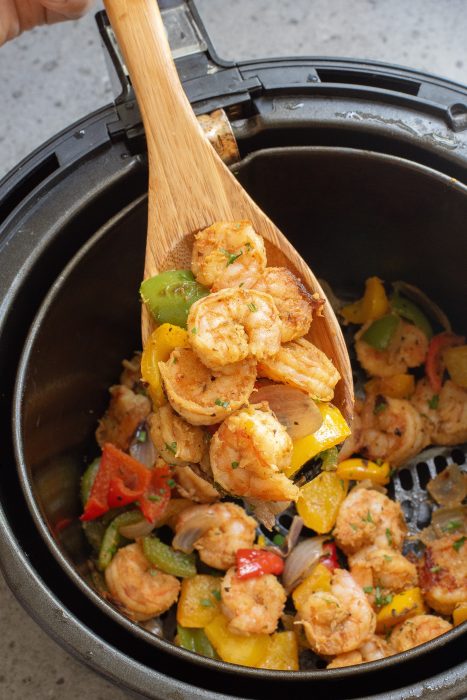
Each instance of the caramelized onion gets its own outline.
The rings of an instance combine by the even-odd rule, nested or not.
[[[427,489],[434,500],[440,505],[450,507],[454,507],[460,505],[467,494],[467,476],[462,472],[457,464],[452,464],[447,467],[431,481],[427,484]]]
[[[200,517],[197,514],[189,518],[181,529],[175,536],[172,542],[172,547],[187,554],[191,553],[197,540],[201,538],[206,532],[217,524],[218,520],[214,514],[207,514]]]
[[[432,519],[431,525],[437,537],[442,537],[447,534],[465,534],[467,530],[467,506],[457,506],[455,507],[441,507],[434,511]]]
[[[281,424],[285,426],[290,436],[294,441],[317,431],[322,423],[322,416],[315,402],[306,394],[295,388],[280,384],[271,384],[260,388],[251,395],[250,402],[256,404],[265,401],[267,402]]]
[[[282,576],[282,582],[287,593],[289,593],[307,576],[318,562],[323,553],[323,544],[326,538],[323,535],[318,537],[310,538],[299,543],[292,551],[286,560],[284,570]]]

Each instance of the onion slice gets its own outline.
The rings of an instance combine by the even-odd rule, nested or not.
[[[119,527],[119,534],[128,539],[132,540],[149,535],[155,527],[155,524],[147,521],[141,513],[141,519],[137,522],[124,526]]]
[[[431,525],[437,537],[442,537],[448,534],[457,534],[461,535],[467,532],[467,506],[457,506],[455,507],[441,507],[434,511],[432,518]]]
[[[139,462],[150,468],[154,466],[158,455],[157,451],[151,439],[147,425],[144,423],[138,428],[130,445],[129,452],[132,457]]]
[[[281,384],[272,384],[262,387],[252,393],[249,403],[256,404],[266,401],[280,423],[285,426],[291,438],[296,440],[316,432],[322,424],[322,416],[315,402],[307,394],[293,387]]]
[[[326,539],[323,535],[307,539],[299,543],[291,552],[287,558],[282,576],[282,582],[287,593],[289,593],[307,576],[318,562],[323,554],[323,544]]]
[[[188,518],[184,525],[175,536],[172,542],[173,549],[181,551],[187,554],[191,553],[194,549],[194,545],[208,530],[212,528],[218,523],[218,518],[213,514],[208,513],[200,517],[196,515]]]
[[[431,481],[427,484],[427,489],[434,500],[440,505],[450,507],[454,507],[461,504],[467,494],[467,476],[461,470],[457,464],[452,464],[447,467]]]

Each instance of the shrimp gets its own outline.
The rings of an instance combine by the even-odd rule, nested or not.
[[[360,427],[356,437],[357,449],[370,459],[383,459],[390,462],[394,466],[400,466],[417,454],[431,441],[425,431],[422,419],[418,412],[408,400],[391,398],[378,395],[369,395],[358,409],[360,413]]]
[[[268,267],[251,289],[271,294],[278,310],[281,322],[281,341],[284,343],[306,335],[312,322],[313,306],[324,301],[312,297],[297,277],[287,269],[282,267]]]
[[[467,544],[462,532],[452,533],[432,541],[427,545],[420,563],[419,571],[421,588],[427,603],[437,612],[446,615],[450,615],[458,603],[467,601]]]
[[[177,600],[180,590],[180,583],[177,578],[161,571],[152,566],[145,556],[140,545],[135,543],[119,549],[105,571],[105,579],[111,595],[124,608],[124,612],[132,619],[139,621],[147,620],[161,614],[169,609]]]
[[[406,525],[400,505],[377,491],[365,489],[353,489],[346,498],[340,507],[333,533],[337,544],[348,556],[354,554],[364,547],[375,545],[380,548],[388,548],[400,551],[407,531]]]
[[[327,668],[340,668],[378,660],[385,658],[396,653],[385,639],[377,635],[372,635],[369,639],[365,641],[359,649],[338,655],[328,664]]]
[[[267,501],[297,500],[299,489],[281,472],[290,465],[293,445],[285,427],[280,424],[274,414],[267,407],[267,403],[262,403],[240,410],[225,420],[212,438],[210,448],[210,459],[215,481],[229,493],[239,496],[251,497]]]
[[[122,361],[123,370],[119,379],[119,383],[126,386],[130,389],[134,391],[139,388],[141,388],[141,352],[136,352],[130,361],[126,359]]]
[[[216,489],[198,471],[197,467],[195,465],[191,466],[178,466],[174,468],[174,476],[177,486],[177,490],[182,497],[198,503],[211,503],[219,500],[220,495]]]
[[[269,358],[261,360],[258,366],[259,375],[281,383],[288,384],[308,393],[312,398],[323,401],[331,401],[334,395],[334,388],[340,378],[340,374],[325,354],[304,338],[301,338],[283,345],[277,354]]]
[[[133,436],[139,424],[144,421],[151,411],[151,404],[148,398],[142,395],[134,393],[131,389],[122,384],[110,388],[111,399],[108,409],[99,422],[96,432],[96,439],[101,448],[108,441],[120,449],[126,451],[129,447]]]
[[[217,569],[226,570],[235,565],[235,559],[236,551],[240,548],[251,548],[255,540],[257,523],[252,517],[248,516],[242,508],[232,503],[225,502],[208,505],[196,505],[183,511],[180,515],[175,526],[176,537],[180,538],[182,533],[192,529],[198,529],[202,533],[194,542],[194,547],[199,553],[201,561],[210,566]]]
[[[173,350],[167,362],[160,362],[159,367],[168,399],[173,408],[187,421],[193,425],[211,425],[219,423],[234,411],[247,404],[257,376],[255,359],[249,358],[216,371],[209,370],[190,348]]]
[[[213,369],[220,369],[225,366],[251,357],[262,359],[275,354],[279,351],[281,339],[281,324],[278,311],[271,296],[265,293],[246,289],[225,289],[200,299],[191,306],[187,322],[191,346],[203,363]]]
[[[371,604],[377,606],[390,594],[398,593],[418,585],[417,569],[414,564],[400,553],[388,547],[381,547],[371,546],[365,547],[349,557],[350,572],[355,580],[365,591]]]
[[[269,574],[245,580],[237,579],[236,570],[232,567],[227,572],[222,582],[221,589],[222,611],[230,621],[228,627],[231,632],[246,636],[254,634],[272,634],[276,629],[287,598],[284,588],[274,575]]]
[[[425,431],[430,435],[432,444],[447,445],[461,444],[467,440],[467,390],[448,380],[444,383],[438,396],[432,389],[427,379],[423,379],[417,382],[416,390],[411,399],[411,403],[419,412],[424,423]]]
[[[362,589],[354,580],[348,571],[341,569],[336,569],[331,578],[331,593],[319,591],[312,594],[297,608],[300,623],[304,626],[305,634],[312,650],[319,654],[328,655],[337,655],[358,649],[367,638],[374,633],[376,625],[376,616],[368,602]]]
[[[358,360],[367,373],[373,376],[386,377],[406,372],[408,368],[417,367],[424,362],[428,348],[428,339],[424,332],[414,325],[404,321],[400,321],[388,348],[384,350],[377,350],[363,340],[362,336],[371,324],[372,320],[362,327],[360,331],[355,335],[355,348]]]
[[[150,415],[148,421],[151,438],[162,459],[171,464],[183,465],[190,462],[200,463],[206,448],[203,429],[189,424],[174,412],[169,403],[158,408],[156,412]]]
[[[423,614],[409,618],[401,624],[395,627],[390,637],[390,643],[396,653],[400,653],[431,640],[444,633],[452,629],[452,624],[441,618],[433,615]]]
[[[263,238],[254,231],[250,221],[238,222],[217,222],[196,234],[192,254],[192,270],[198,282],[209,287],[214,291],[229,287],[242,286],[249,287],[253,284],[266,268],[266,253]]]

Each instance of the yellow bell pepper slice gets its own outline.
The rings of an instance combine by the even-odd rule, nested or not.
[[[168,323],[164,323],[155,330],[153,332],[147,341],[142,354],[141,363],[141,372],[143,381],[147,383],[149,394],[156,408],[167,402],[163,390],[161,377],[159,369],[158,363],[167,361],[172,351],[177,347],[189,347],[188,335],[187,331],[177,326]]]
[[[347,494],[349,482],[341,478],[334,472],[321,472],[318,476],[300,489],[296,506],[298,513],[303,520],[305,525],[320,534],[328,533],[335,524],[339,509]]]
[[[324,564],[318,563],[313,569],[311,573],[296,587],[292,593],[292,598],[296,609],[299,610],[306,602],[311,595],[317,591],[330,592],[331,590],[331,572]]]
[[[365,389],[366,393],[381,394],[390,398],[403,399],[409,398],[415,392],[415,379],[413,375],[407,374],[396,374],[389,377],[376,377],[372,379],[365,384]]]
[[[204,628],[220,613],[221,587],[221,578],[208,575],[197,575],[191,578],[185,578],[182,582],[180,595],[177,608],[177,621],[182,627],[193,628]]]
[[[371,320],[375,320],[383,316],[389,312],[390,306],[382,281],[376,277],[371,277],[366,280],[364,296],[356,302],[342,308],[340,312],[346,321],[357,324],[363,324]]]
[[[339,463],[335,474],[342,479],[359,481],[360,480],[369,479],[375,483],[383,485],[389,483],[390,479],[390,473],[391,469],[389,463],[385,462],[380,465],[375,462],[360,458],[350,458]]]
[[[290,466],[283,471],[289,479],[294,474],[309,460],[320,452],[340,444],[344,439],[350,435],[350,429],[339,409],[330,403],[316,403],[319,409],[323,420],[322,424],[316,432],[294,441],[292,457]]]
[[[221,613],[214,618],[205,628],[205,633],[218,655],[223,661],[240,665],[258,668],[266,658],[269,648],[270,637],[266,634],[243,636],[232,633],[228,628],[228,619]]]
[[[452,381],[459,386],[467,389],[467,345],[460,345],[462,346],[453,347],[446,349],[443,353],[443,358]]]
[[[466,621],[467,621],[467,602],[462,602],[456,606],[453,612],[453,621],[454,625],[459,625]]]
[[[298,645],[295,633],[291,631],[276,632],[270,637],[266,656],[258,668],[276,670],[294,671],[299,670],[298,651]]]
[[[394,596],[391,602],[382,607],[377,615],[377,620],[376,633],[382,633],[386,632],[393,627],[416,615],[424,614],[426,610],[421,591],[419,587],[414,587]]]

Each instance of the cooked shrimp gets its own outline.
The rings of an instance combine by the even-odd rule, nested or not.
[[[430,442],[429,437],[425,431],[421,416],[408,400],[402,399],[397,399],[375,395],[368,395],[360,408],[360,428],[355,440],[359,441],[356,449],[372,460],[381,459],[388,461],[394,466],[400,466],[417,454]]]
[[[450,615],[458,603],[467,601],[467,546],[466,539],[460,531],[456,534],[448,534],[432,541],[427,545],[423,556],[420,562],[420,584],[426,601],[435,611],[445,615]]]
[[[150,415],[148,421],[151,438],[161,457],[168,463],[182,465],[189,463],[199,463],[206,448],[204,433],[201,428],[191,425],[175,413],[170,404],[165,404]]]
[[[198,300],[190,309],[187,322],[190,342],[197,355],[205,365],[214,369],[219,369],[227,365],[252,357],[262,359],[275,354],[279,351],[281,339],[281,324],[276,306],[271,296],[262,292],[244,289],[225,289]]]
[[[196,234],[192,254],[192,271],[199,283],[211,287],[213,292],[228,287],[235,287],[241,284],[246,287],[251,286],[266,268],[266,253],[263,238],[254,231],[250,222],[246,221],[238,222],[217,222]]]
[[[388,594],[398,593],[418,585],[417,569],[414,564],[400,553],[388,547],[369,546],[361,549],[349,557],[350,572],[355,580],[367,593],[368,599],[373,606],[381,605],[380,601],[385,599]]]
[[[396,652],[400,653],[431,640],[444,633],[452,629],[452,625],[442,618],[432,615],[427,615],[423,614],[412,617],[394,628],[390,637],[390,643]]]
[[[295,275],[287,269],[282,267],[268,267],[252,288],[256,290],[270,294],[274,301],[278,310],[281,322],[281,338],[282,344],[305,335],[308,331],[312,320],[313,306],[322,300],[314,299]]]
[[[258,404],[238,411],[225,420],[212,438],[210,448],[210,459],[215,481],[229,493],[239,496],[250,497],[271,501],[298,500],[298,488],[281,472],[290,464],[292,453],[292,441],[286,430],[278,421],[272,412],[266,408],[267,404]]]
[[[178,579],[153,567],[145,557],[140,545],[135,543],[119,549],[105,571],[105,579],[111,595],[116,601],[122,605],[126,614],[131,618],[138,621],[146,620],[159,615],[168,610],[177,600],[180,589],[180,583]]]
[[[395,652],[385,639],[377,635],[372,635],[369,639],[365,641],[359,649],[338,655],[328,664],[327,668],[336,668],[345,667],[378,660],[385,658],[394,654]]]
[[[145,420],[151,410],[151,403],[147,397],[135,393],[125,385],[117,385],[110,388],[111,399],[108,409],[100,421],[96,433],[96,439],[101,448],[108,441],[123,451],[128,450],[133,436],[139,424]]]
[[[412,324],[404,321],[400,321],[388,348],[384,350],[377,350],[363,340],[362,336],[371,324],[371,320],[362,327],[360,331],[355,335],[355,347],[358,360],[367,373],[373,376],[387,377],[400,373],[405,373],[408,368],[417,367],[424,362],[428,348],[428,339],[424,332]]]
[[[304,338],[300,338],[282,346],[277,354],[269,358],[261,360],[258,366],[258,372],[260,376],[267,377],[278,382],[288,384],[308,393],[312,398],[323,401],[330,401],[334,395],[334,388],[340,378],[340,374],[325,354]]]
[[[180,415],[193,425],[210,425],[219,423],[234,411],[246,404],[253,389],[256,378],[256,362],[251,357],[217,371],[210,370],[201,362],[192,350],[180,348],[173,350],[167,362],[160,362],[159,367],[169,402]]]
[[[212,503],[220,499],[220,495],[213,485],[209,483],[195,465],[190,466],[181,466],[175,467],[173,473],[177,486],[177,490],[182,497],[198,503]]]
[[[448,380],[444,383],[438,396],[432,389],[427,379],[423,379],[417,382],[416,390],[411,399],[411,403],[419,412],[424,422],[425,431],[429,434],[433,444],[446,445],[460,444],[467,441],[467,390]]]
[[[269,574],[245,580],[241,580],[236,577],[235,568],[230,568],[227,572],[221,585],[222,611],[230,621],[228,627],[234,633],[247,636],[253,634],[272,634],[276,629],[287,598],[284,588],[274,575]]]
[[[194,547],[199,553],[200,559],[206,564],[218,569],[225,570],[235,565],[235,552],[240,548],[251,548],[255,540],[257,523],[254,519],[247,515],[242,508],[232,503],[225,502],[208,505],[196,505],[183,511],[177,520],[175,530],[178,537],[182,531],[198,527],[205,532],[194,541]]]
[[[141,388],[141,352],[137,352],[130,360],[125,359],[122,363],[123,369],[119,379],[119,383],[126,386],[130,389],[134,391],[138,388]]]
[[[337,655],[358,649],[367,638],[374,633],[376,624],[376,616],[368,602],[362,589],[354,580],[348,571],[341,569],[336,569],[331,578],[331,593],[321,591],[311,594],[305,602],[297,607],[299,620],[303,624],[308,642],[313,651],[319,654],[330,655]]]
[[[401,550],[407,528],[400,505],[377,491],[365,489],[353,489],[346,498],[340,508],[333,533],[337,544],[348,556],[354,554],[359,550],[370,545],[397,550]]]

